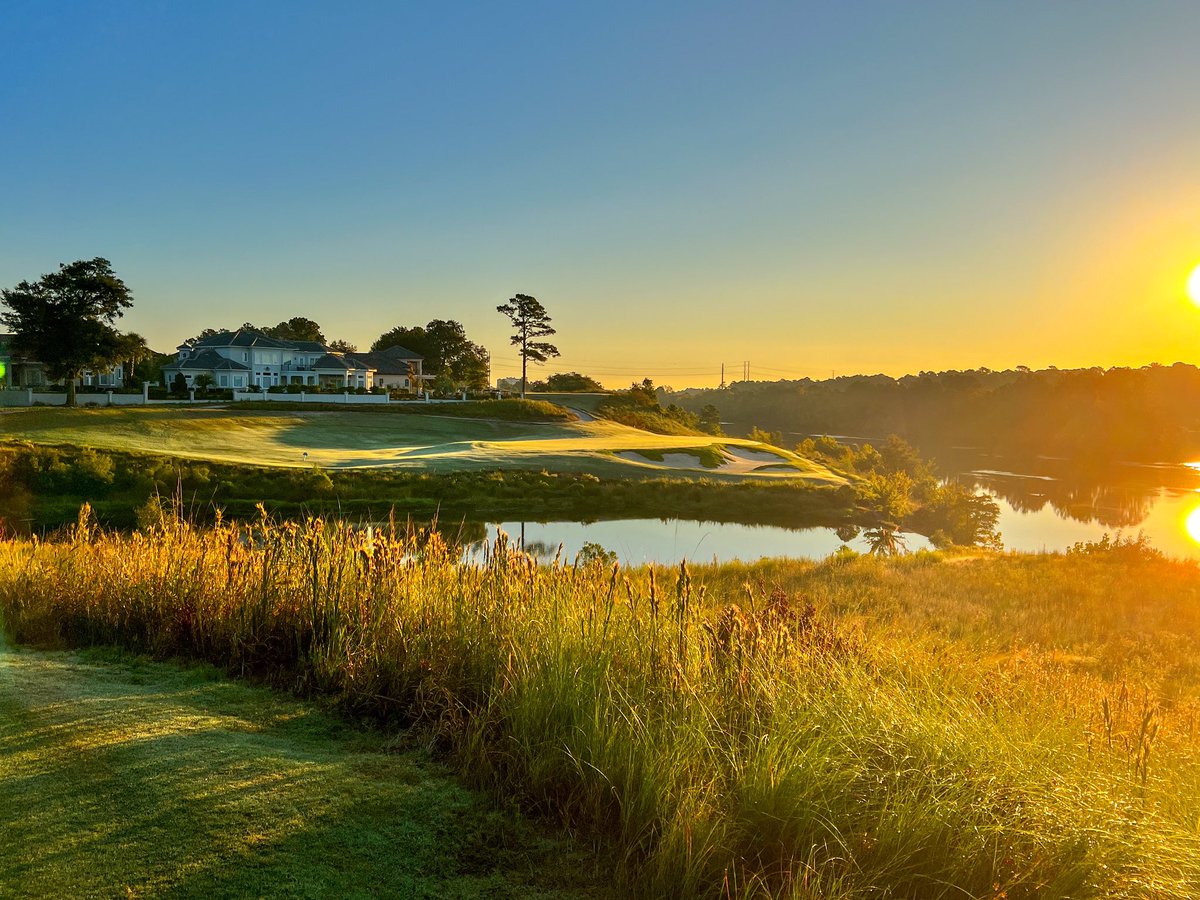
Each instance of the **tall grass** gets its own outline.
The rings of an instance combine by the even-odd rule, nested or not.
[[[117,643],[154,653],[197,657],[300,691],[330,695],[356,714],[423,729],[471,778],[587,833],[619,858],[621,886],[643,896],[935,897],[1195,896],[1200,890],[1199,804],[1194,743],[1175,725],[1166,743],[1157,731],[1166,714],[1149,695],[1112,695],[1105,721],[1080,696],[1107,697],[1104,686],[1075,677],[1032,651],[1003,667],[985,665],[949,644],[892,637],[816,608],[792,593],[741,587],[710,596],[690,571],[537,564],[502,539],[479,564],[466,564],[434,534],[357,529],[322,520],[195,528],[168,516],[148,533],[118,534],[95,530],[85,513],[67,542],[18,541],[0,545],[0,615],[17,641],[70,644]]]

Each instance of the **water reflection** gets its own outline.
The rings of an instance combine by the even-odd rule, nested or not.
[[[1145,522],[1164,495],[1181,496],[1200,489],[1200,472],[1188,465],[1080,464],[1069,460],[1043,457],[1012,458],[996,457],[969,451],[951,450],[937,454],[942,469],[964,483],[990,492],[1017,512],[1036,513],[1048,507],[1061,517],[1084,523],[1093,523],[1113,530],[1135,528]]]
[[[1001,506],[1000,528],[1006,548],[1021,550],[1063,550],[1078,541],[1098,540],[1105,533],[1144,534],[1153,545],[1173,555],[1199,557],[1200,549],[1200,470],[1191,465],[1085,464],[1047,457],[1007,458],[960,450],[938,453],[941,468],[965,484],[990,492]]]
[[[1094,483],[1083,480],[1044,480],[1040,478],[1008,474],[1010,473],[962,473],[957,478],[968,485],[987,490],[1020,513],[1036,513],[1049,506],[1057,515],[1085,523],[1095,523],[1114,530],[1134,528],[1147,519],[1161,492],[1161,486],[1120,483]]]
[[[487,525],[488,539],[492,541],[501,530],[518,544],[523,533],[525,550],[544,562],[557,557],[571,563],[581,552],[605,550],[624,564],[698,562],[752,561],[767,557],[821,559],[847,545],[862,553],[870,551],[869,534],[838,534],[836,529],[821,527],[799,529],[686,520],[625,519],[588,522],[506,522]],[[930,547],[926,537],[898,531],[896,535],[909,551]],[[473,552],[481,552],[481,544]]]
[[[1184,528],[1190,538],[1198,544],[1200,544],[1200,502],[1194,507],[1184,520]]]

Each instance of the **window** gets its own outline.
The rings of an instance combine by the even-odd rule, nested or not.
[[[229,376],[224,374],[219,376],[219,386],[224,388],[229,386]]]

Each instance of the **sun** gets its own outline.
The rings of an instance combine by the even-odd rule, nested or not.
[[[1197,265],[1189,277],[1187,290],[1190,297],[1195,304],[1200,305],[1200,265]]]

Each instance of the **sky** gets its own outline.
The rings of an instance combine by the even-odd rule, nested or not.
[[[0,288],[76,259],[104,256],[134,292],[135,306],[120,323],[167,352],[202,329],[306,316],[362,348],[391,327],[450,317],[492,352],[494,377],[520,372],[506,322],[494,309],[517,292],[535,295],[552,316],[562,357],[536,372],[583,371],[614,387],[647,377],[677,388],[741,379],[745,360],[754,379],[953,369],[1200,362],[1200,312],[1183,287],[1200,258],[1200,2],[1143,0],[665,3],[160,2],[8,0],[0,6]]]

